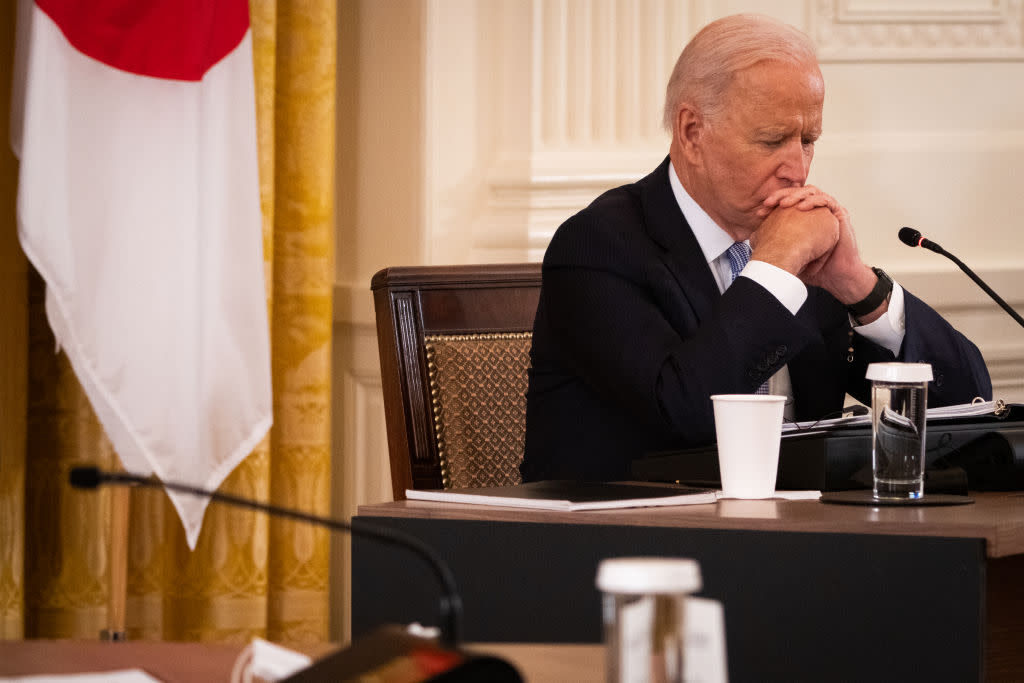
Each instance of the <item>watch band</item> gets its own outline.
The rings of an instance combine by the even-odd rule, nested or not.
[[[891,294],[893,287],[893,282],[889,275],[881,269],[876,267],[871,267],[878,279],[872,291],[863,299],[846,307],[849,312],[856,318],[869,314],[880,306]]]

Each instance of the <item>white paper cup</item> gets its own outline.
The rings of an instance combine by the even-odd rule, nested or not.
[[[761,499],[773,497],[775,491],[783,414],[786,396],[747,394],[712,395],[723,497],[746,499]]]

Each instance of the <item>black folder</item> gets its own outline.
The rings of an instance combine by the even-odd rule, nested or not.
[[[1018,490],[1024,487],[1024,407],[1016,405],[1004,417],[990,416],[928,420],[926,435],[926,470],[963,467],[972,490]],[[839,491],[871,487],[871,429],[870,424],[788,433],[781,440],[776,488],[780,490],[802,490]],[[720,479],[716,446],[652,453],[633,461],[632,474],[637,481],[676,482],[693,486],[720,487]]]

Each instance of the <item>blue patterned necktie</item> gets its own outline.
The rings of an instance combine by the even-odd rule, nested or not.
[[[751,247],[745,242],[736,242],[726,252],[729,261],[732,274],[732,281],[734,281],[740,272],[746,265],[749,261],[751,256]],[[769,394],[769,382],[765,381],[754,393],[765,395]]]
[[[732,280],[733,282],[740,272],[750,260],[751,252],[750,246],[745,242],[736,242],[727,250],[726,254],[729,260],[730,266],[732,273]]]

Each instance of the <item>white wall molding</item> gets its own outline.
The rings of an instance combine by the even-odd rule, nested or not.
[[[341,282],[336,282],[333,291],[333,318],[336,323],[344,323],[350,327],[345,330],[345,334],[375,334],[375,313],[372,294],[369,279],[365,283]],[[393,263],[389,266],[414,265],[405,263]]]
[[[938,310],[955,312],[974,311],[989,309],[1005,314],[992,299],[965,275],[957,266],[940,255],[928,253],[935,261],[927,267],[891,269],[891,273],[901,284],[916,294],[922,292],[922,298],[937,302],[932,306]],[[985,281],[1012,307],[1024,309],[1024,267],[1017,265],[997,268],[971,268],[975,273]],[[1024,342],[1024,329],[1020,337]]]
[[[628,151],[614,150],[605,155],[598,152],[549,154],[541,155],[530,172],[522,173],[522,163],[497,164],[490,174],[484,208],[474,225],[473,244],[478,253],[501,255],[519,253],[515,260],[539,260],[556,228],[569,217],[589,204],[604,191],[639,179],[652,170],[666,153],[667,142],[655,147],[646,146]]]
[[[501,0],[485,3],[451,0],[429,3],[427,16],[426,107],[427,186],[425,195],[430,263],[537,259],[557,225],[607,188],[637,179],[653,168],[667,152],[667,138],[660,125],[665,85],[678,54],[693,28],[700,5],[667,0],[580,2],[572,0]],[[492,40],[473,39],[489,31],[496,37]],[[464,106],[451,107],[455,96]]]
[[[538,148],[571,148],[582,145],[628,143],[660,137],[660,116],[651,116],[663,103],[665,85],[681,47],[693,29],[692,7],[674,0],[607,0],[603,2],[570,2],[566,0],[533,0],[532,79],[535,106],[532,112],[533,138]]]
[[[1024,55],[1024,8],[1019,0],[817,0],[813,5],[810,34],[817,44],[821,61],[862,61],[1023,60]]]
[[[391,500],[390,471],[375,328],[371,325],[354,324],[338,319],[339,311],[336,307],[334,329],[332,422],[334,465],[332,476],[332,517],[349,520],[359,505]],[[350,538],[337,534],[332,540],[331,565],[331,583],[336,595],[347,595],[350,584]],[[350,601],[334,599],[331,604],[333,630],[341,641],[349,639]]]

